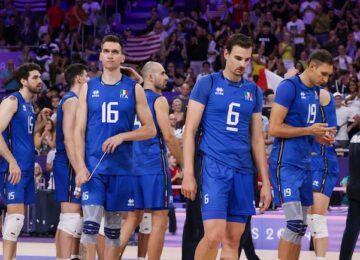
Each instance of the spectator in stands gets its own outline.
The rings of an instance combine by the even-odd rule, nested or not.
[[[181,99],[177,98],[172,101],[172,107],[171,105],[172,111],[176,118],[177,126],[176,128],[181,128],[184,124],[184,112],[182,110],[183,105]]]
[[[339,67],[341,70],[345,70],[349,71],[350,67],[350,65],[353,61],[353,59],[349,56],[346,53],[346,49],[344,45],[339,45],[338,48],[338,53],[339,55],[334,59],[339,63]]]
[[[188,59],[187,58],[186,49],[186,45],[178,40],[176,32],[173,32],[169,37],[165,47],[164,53],[166,61],[166,63],[171,62],[169,61],[174,62],[177,69],[183,70],[185,66],[184,60]]]
[[[169,11],[169,15],[167,17],[163,18],[162,23],[166,32],[170,35],[171,34],[176,30],[177,26],[177,25],[180,21],[177,17],[177,13],[175,9],[173,8],[172,7]]]
[[[3,33],[3,34],[7,47],[11,49],[15,49],[20,47],[20,29],[16,21],[16,17],[13,15],[10,16],[10,21],[9,26],[5,27]]]
[[[46,158],[46,170],[49,175],[49,179],[47,187],[47,189],[54,190],[55,188],[55,183],[53,173],[53,162],[55,158],[56,150],[57,149],[53,148],[47,153]]]
[[[8,59],[6,64],[7,66],[2,72],[2,79],[5,90],[7,94],[10,94],[11,93],[19,90],[20,86],[17,80],[16,81],[15,71],[14,62],[12,59]]]
[[[197,26],[195,34],[191,36],[191,40],[187,48],[187,56],[191,58],[190,65],[194,72],[196,74],[200,73],[202,65],[203,62],[207,60],[207,56],[208,44],[209,44],[208,40],[206,36],[206,30],[199,26]]]
[[[34,58],[34,56],[32,52],[30,50],[30,46],[24,45],[23,45],[21,54],[18,57],[18,63],[21,64],[25,63],[29,63],[33,62]]]
[[[180,99],[180,100],[182,104],[181,111],[184,112],[188,104],[189,100],[190,92],[191,92],[191,88],[189,84],[185,82],[184,82],[181,87],[180,90],[180,95],[174,98],[173,103],[176,99]]]
[[[98,67],[97,63],[93,61],[89,64],[89,68],[88,77],[91,79],[95,77],[99,76],[103,73],[98,69]]]
[[[334,56],[338,55],[337,54],[337,47],[339,44],[339,40],[337,36],[335,31],[334,30],[330,30],[328,34],[328,40],[323,46],[323,48],[327,50]]]
[[[160,39],[161,41],[165,41],[167,38],[169,34],[164,30],[164,27],[161,21],[159,20],[157,20],[154,25],[153,30],[155,34],[159,34],[160,35]]]
[[[42,130],[35,133],[34,138],[35,147],[39,154],[43,155],[47,155],[50,150],[55,148],[55,131],[54,122],[50,119],[48,119],[46,124],[44,128]]]
[[[319,5],[316,10],[316,15],[312,23],[312,26],[314,34],[318,42],[321,46],[328,41],[328,34],[330,30],[331,22],[330,17],[327,12],[323,12],[323,6]]]
[[[290,33],[289,32],[285,32],[283,41],[280,42],[279,47],[279,54],[283,61],[285,66],[286,70],[288,70],[294,67],[294,63],[295,47]]]
[[[349,143],[348,131],[347,130],[348,122],[352,119],[353,115],[353,112],[347,107],[343,105],[343,97],[341,93],[338,92],[334,93],[334,94],[336,109],[337,127],[337,131],[335,139],[336,139],[336,146],[339,147],[343,148],[347,148]]]
[[[197,81],[201,78],[205,76],[210,74],[211,72],[211,66],[209,62],[208,61],[204,61],[206,62],[203,62],[202,67],[202,71],[201,73],[197,75],[196,80]]]
[[[291,19],[288,23],[287,21],[286,27],[287,31],[292,35],[295,46],[295,58],[298,59],[300,58],[300,55],[304,48],[305,39],[304,41],[305,33],[305,27],[304,22],[300,19],[298,17],[297,13],[295,12],[290,15]]]
[[[171,176],[171,181],[172,185],[181,185],[181,181],[183,177],[183,175],[181,169],[179,167],[175,158],[172,154],[168,158],[169,167]],[[180,194],[180,190],[178,189],[173,189],[172,192],[174,202],[179,202],[181,201]]]
[[[53,121],[51,122],[56,122],[57,116],[57,108],[59,104],[60,100],[60,97],[58,96],[53,96],[51,99],[51,107],[52,105],[51,118],[49,118]]]
[[[39,163],[35,162],[34,169],[35,188],[37,190],[44,190],[45,188],[45,178],[43,176],[43,171]]]
[[[349,91],[348,95],[346,95],[344,102],[347,106],[354,109],[354,112],[360,112],[360,94],[358,86],[358,82],[356,78],[354,77],[352,77],[349,81],[349,88],[348,86]]]
[[[268,58],[276,56],[277,52],[278,41],[276,37],[271,33],[271,24],[267,21],[262,24],[261,32],[257,35],[255,42],[257,48],[258,48],[262,45],[264,45],[265,49],[264,50],[264,56]]]
[[[316,16],[316,10],[320,7],[320,3],[318,1],[312,0],[309,0],[302,2],[300,6],[300,10],[299,10],[302,16],[302,18],[306,27],[307,32],[312,32],[312,26],[311,26]]]
[[[330,83],[329,84],[329,91],[333,93],[338,92],[343,95],[344,98],[345,96],[345,95],[349,93],[348,85],[349,81],[349,71],[345,70],[340,70],[338,76],[337,75],[334,74],[334,76]],[[337,76],[337,80],[336,77],[336,76]]]
[[[90,34],[95,36],[96,32],[96,27],[98,24],[98,20],[101,13],[101,8],[98,2],[94,0],[84,0],[86,1],[82,4],[82,8],[86,15],[86,19],[83,23],[85,26],[85,34],[88,35]]]
[[[26,16],[25,15],[24,20],[19,33],[19,41],[24,45],[34,45],[37,41],[37,37],[36,32],[34,26],[34,24],[31,24],[31,21],[29,17]]]
[[[61,0],[56,0],[53,6],[51,6],[48,10],[47,14],[49,25],[49,32],[53,38],[57,37],[58,34],[61,29],[62,24],[63,25],[65,18],[65,13],[63,9],[62,11],[61,4]]]
[[[69,26],[69,30],[70,32],[79,31],[79,26],[85,22],[87,14],[85,12],[82,7],[82,0],[76,0],[75,3],[75,5],[67,12],[66,17]]]

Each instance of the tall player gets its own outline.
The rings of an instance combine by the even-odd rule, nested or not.
[[[76,163],[74,132],[76,110],[78,103],[78,98],[81,87],[88,81],[87,68],[84,64],[72,64],[65,70],[65,79],[70,89],[61,100],[57,109],[56,149],[57,149],[54,161],[54,175],[56,187],[55,191],[57,201],[61,203],[61,208],[60,219],[55,239],[56,247],[56,257],[59,259],[79,259],[79,243],[82,230],[82,219],[81,214],[80,199],[74,196],[75,184],[75,174],[73,167]]]
[[[151,221],[142,221],[140,225],[140,233],[150,234],[148,245],[148,259],[153,260],[160,259],[166,230],[168,221],[168,211],[172,204],[172,199],[171,178],[168,165],[166,146],[168,147],[171,153],[177,160],[182,167],[183,161],[181,148],[175,136],[168,119],[169,111],[169,106],[166,98],[161,95],[162,90],[166,89],[166,83],[168,78],[162,65],[156,62],[147,62],[142,69],[142,76],[144,80],[144,89],[156,128],[157,134],[154,138],[143,141],[136,141],[133,145],[133,170],[135,177],[135,206],[138,219],[142,219],[144,209],[151,211]],[[134,128],[142,127],[137,120]],[[149,211],[146,212],[147,216],[150,215]]]
[[[319,86],[327,82],[333,70],[333,60],[331,54],[324,50],[317,50],[309,58],[308,67],[302,74],[291,77],[281,82],[277,89],[275,100],[272,110],[270,120],[269,134],[276,137],[270,157],[270,167],[272,183],[274,188],[274,198],[276,203],[282,203],[283,208],[286,219],[286,226],[279,243],[278,257],[283,260],[290,259],[298,259],[301,246],[301,238],[305,233],[307,225],[306,221],[308,208],[313,204],[312,187],[312,178],[310,160],[310,156],[314,138],[318,141],[325,144],[331,144],[333,141],[334,128],[328,127],[326,123],[316,123],[319,104]]]
[[[263,186],[261,192],[262,211],[267,208],[271,200],[269,179],[262,130],[261,112],[262,104],[262,92],[255,84],[243,78],[244,71],[251,59],[252,51],[252,42],[250,38],[242,34],[234,34],[228,40],[224,53],[226,64],[224,71],[206,76],[199,80],[192,91],[187,113],[184,143],[184,178],[182,184],[182,192],[188,198],[194,200],[196,193],[196,182],[194,176],[194,144],[195,134],[200,123],[203,131],[200,149],[203,154],[202,161],[202,192],[202,216],[205,233],[195,252],[195,259],[216,259],[219,243],[222,243],[221,259],[237,259],[239,242],[248,216],[255,214],[253,202],[254,198],[253,189],[253,161],[251,153],[253,154],[257,168],[263,179]]]
[[[16,77],[21,87],[19,91],[12,94],[1,103],[0,108],[0,134],[0,165],[1,179],[6,181],[1,188],[4,192],[7,212],[3,227],[3,258],[7,260],[15,258],[17,239],[23,226],[24,220],[24,204],[31,204],[35,203],[34,168],[35,157],[34,154],[35,149],[34,144],[34,128],[36,119],[33,107],[31,102],[35,95],[40,93],[42,88],[41,69],[38,65],[26,63],[19,67],[16,71]]]
[[[110,34],[102,39],[100,59],[103,65],[103,73],[101,77],[96,77],[83,86],[80,92],[79,103],[76,114],[75,137],[75,142],[77,154],[76,180],[77,188],[82,184],[83,233],[80,242],[86,246],[86,259],[95,259],[96,250],[95,246],[102,215],[105,219],[104,227],[105,239],[105,259],[117,259],[119,255],[121,211],[134,210],[134,201],[132,187],[132,176],[130,176],[132,169],[132,141],[150,138],[155,136],[156,132],[144,92],[141,86],[120,72],[120,65],[124,62],[123,45],[119,38]],[[132,130],[136,113],[143,127],[133,131]],[[95,171],[90,179],[90,171]]]
[[[315,142],[313,148],[316,154],[311,157],[311,169],[313,176],[313,180],[312,184],[313,188],[313,197],[314,201],[309,211],[307,218],[307,222],[314,240],[316,260],[324,260],[327,251],[328,241],[328,231],[326,214],[330,199],[332,193],[339,175],[339,167],[335,147]],[[333,95],[324,89],[320,89],[320,104],[318,116],[319,116],[318,122],[327,123],[329,127],[337,128],[336,109]]]

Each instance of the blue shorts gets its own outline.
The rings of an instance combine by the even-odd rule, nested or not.
[[[244,172],[228,167],[209,157],[204,155],[202,159],[202,164],[200,172],[202,182],[201,187],[202,215],[203,221],[210,219],[224,219],[229,222],[246,223],[248,216],[255,214],[254,199],[253,170]]]
[[[8,174],[4,174],[4,178],[6,178],[6,180],[4,190],[4,198],[5,204],[9,205],[10,204],[27,204],[27,205],[36,203],[35,202],[35,185],[34,176],[33,172],[32,174],[22,172],[21,177],[21,179],[19,183],[15,185],[11,184],[8,180]]]
[[[142,209],[161,210],[168,209],[173,207],[173,202],[171,181],[171,177],[168,171],[167,176],[161,175],[140,175],[134,176],[134,189],[135,209]]]
[[[75,181],[75,173],[71,166],[70,162],[67,160],[63,160],[55,158],[54,163],[53,171],[54,175],[55,187],[56,200],[59,202],[68,202],[80,204],[81,199],[74,196],[74,191],[76,186]]]
[[[334,188],[339,176],[339,168],[337,158],[332,159],[327,157],[326,160],[322,157],[318,158],[313,158],[312,168],[313,178],[313,191],[322,193],[330,198]],[[318,163],[319,160],[322,163]]]
[[[81,200],[82,206],[89,205],[98,205],[103,206],[105,210],[110,212],[121,211],[134,211],[133,181],[134,182],[132,175],[110,175],[96,174],[86,183],[82,185],[82,196]]]
[[[273,188],[274,194],[274,201],[277,205],[289,202],[300,201],[303,206],[309,206],[313,205],[312,180],[312,174],[309,165],[308,169],[303,169],[292,165],[286,164],[280,164],[279,166],[270,164],[270,170],[271,180]]]

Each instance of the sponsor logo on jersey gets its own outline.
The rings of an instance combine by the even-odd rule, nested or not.
[[[317,180],[313,181],[313,186],[314,186],[318,187],[319,185],[319,181],[315,181]]]
[[[306,99],[306,94],[303,92],[300,93],[301,99]]]
[[[251,92],[245,91],[244,93],[245,99],[249,101],[253,101],[253,94]]]
[[[224,95],[224,91],[223,88],[219,87],[217,87],[215,91],[215,95]]]
[[[92,98],[97,97],[101,96],[100,95],[100,91],[98,90],[94,90],[92,93]]]
[[[126,98],[127,100],[128,96],[128,90],[123,89],[121,90],[120,91],[120,98]]]
[[[130,198],[128,201],[128,205],[129,207],[133,207],[134,205],[134,199]]]

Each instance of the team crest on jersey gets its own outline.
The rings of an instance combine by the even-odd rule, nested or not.
[[[300,93],[301,99],[306,99],[306,94],[303,92]]]
[[[92,97],[94,98],[95,97],[99,97],[100,95],[100,91],[98,90],[94,90],[92,93]]]
[[[224,91],[223,88],[219,87],[218,86],[215,90],[215,95],[224,95]]]
[[[126,90],[122,89],[121,91],[120,89],[120,98],[126,98],[127,100],[128,96],[128,90]]]
[[[134,199],[130,198],[128,201],[128,205],[129,207],[133,207],[134,205]]]
[[[317,180],[313,181],[313,186],[314,186],[318,187],[319,185],[319,181],[315,181]]]
[[[245,100],[252,101],[253,101],[253,94],[250,92],[246,91],[244,92]]]
[[[315,99],[319,99],[319,97],[317,91],[314,90]]]

